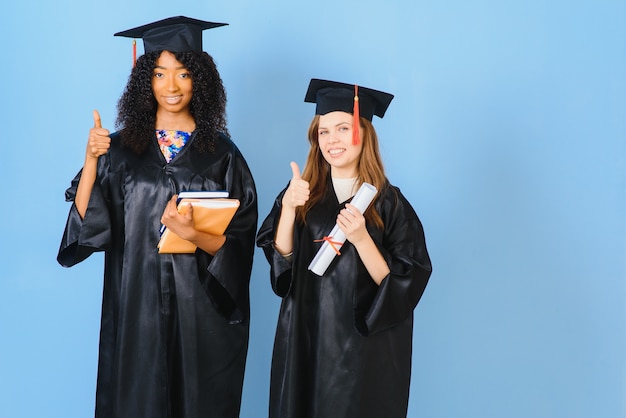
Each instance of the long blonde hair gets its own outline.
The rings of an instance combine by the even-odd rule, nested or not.
[[[307,211],[321,200],[328,187],[332,187],[329,181],[330,164],[325,160],[320,149],[318,139],[319,115],[315,115],[308,130],[308,137],[310,148],[302,178],[309,182],[310,192],[310,198],[303,207],[299,207],[297,211],[297,219],[304,223]],[[377,134],[371,122],[361,116],[360,123],[363,144],[357,168],[357,185],[359,186],[364,182],[370,183],[378,189],[378,195],[384,186],[388,185],[379,149]],[[383,228],[383,221],[372,203],[365,214],[366,220],[380,228]]]

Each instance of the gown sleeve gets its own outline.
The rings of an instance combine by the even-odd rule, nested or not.
[[[111,242],[111,224],[107,200],[103,191],[103,185],[106,180],[101,173],[106,172],[107,156],[101,156],[98,162],[98,175],[91,194],[85,215],[82,220],[74,203],[78,184],[82,173],[82,169],[72,181],[70,186],[65,193],[66,201],[72,202],[58,254],[57,260],[63,267],[70,267],[81,262],[95,252],[107,250]]]
[[[384,227],[383,242],[377,243],[378,247],[389,266],[391,272],[383,280],[377,290],[373,300],[357,293],[357,304],[367,305],[364,310],[366,315],[356,318],[356,327],[361,334],[366,335],[387,329],[405,320],[411,316],[424,291],[432,271],[431,262],[427,251],[422,224],[411,205],[397,189],[391,187],[383,200],[379,213],[383,214]]]
[[[232,322],[237,323],[243,321],[249,317],[249,282],[251,273],[254,250],[254,240],[258,218],[256,189],[251,172],[241,153],[235,147],[233,153],[233,159],[226,174],[226,183],[230,196],[240,200],[240,206],[225,233],[226,241],[220,250],[212,257],[201,250],[196,251],[199,262],[210,276],[209,280],[204,282],[209,286],[207,290],[220,307],[221,312]]]
[[[269,214],[263,222],[257,235],[257,246],[263,249],[265,256],[269,263],[270,267],[270,278],[273,291],[280,297],[284,297],[288,294],[291,287],[292,271],[293,265],[292,261],[281,255],[274,247],[274,241],[276,230],[280,216],[282,198],[286,190],[286,187],[277,197]]]

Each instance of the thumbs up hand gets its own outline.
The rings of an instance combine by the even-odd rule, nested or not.
[[[288,208],[295,209],[296,207],[303,206],[308,201],[310,192],[309,187],[309,182],[302,179],[298,165],[294,162],[291,162],[292,176],[291,180],[282,200],[282,204],[284,208]]]
[[[90,129],[89,134],[86,155],[86,159],[96,159],[101,155],[105,154],[109,149],[111,140],[109,136],[110,132],[102,127],[100,116],[98,111],[94,110],[93,114],[94,122],[94,127]]]

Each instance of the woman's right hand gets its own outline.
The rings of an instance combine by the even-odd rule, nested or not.
[[[284,257],[289,257],[293,252],[293,244],[294,224],[296,216],[296,208],[303,205],[308,201],[310,193],[309,188],[309,182],[302,179],[298,165],[294,162],[291,162],[292,176],[290,183],[282,198],[282,206],[274,240],[274,248]]]
[[[93,159],[97,160],[99,156],[103,155],[109,150],[111,141],[110,136],[110,131],[102,127],[101,119],[98,111],[94,109],[93,113],[94,123],[94,127],[90,129],[89,134],[86,152],[86,160]]]
[[[79,214],[82,220],[86,213],[90,197],[97,174],[97,166],[98,158],[109,150],[111,141],[108,130],[102,127],[100,116],[98,111],[94,109],[93,113],[94,123],[94,127],[90,129],[86,151],[85,161],[82,170],[74,201]]]
[[[291,161],[292,177],[288,187],[283,196],[282,203],[283,208],[295,209],[296,207],[303,206],[308,201],[310,193],[309,186],[309,182],[302,179],[298,165],[294,162]]]

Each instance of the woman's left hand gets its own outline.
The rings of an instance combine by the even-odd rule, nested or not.
[[[360,213],[356,207],[350,204],[346,204],[346,208],[341,210],[337,218],[337,224],[341,230],[345,233],[346,239],[352,243],[358,252],[359,256],[373,281],[379,286],[384,278],[388,276],[390,272],[389,266],[372,238],[367,230],[364,216]]]
[[[193,225],[193,206],[190,204],[182,208],[180,213],[177,207],[177,201],[178,195],[174,195],[168,202],[161,217],[161,223],[181,238],[190,240],[189,239],[193,236],[196,231]]]
[[[345,235],[347,240],[356,245],[363,240],[369,238],[369,234],[366,228],[366,224],[365,219],[361,212],[354,206],[348,203],[345,208],[341,210],[337,218],[337,224]]]

